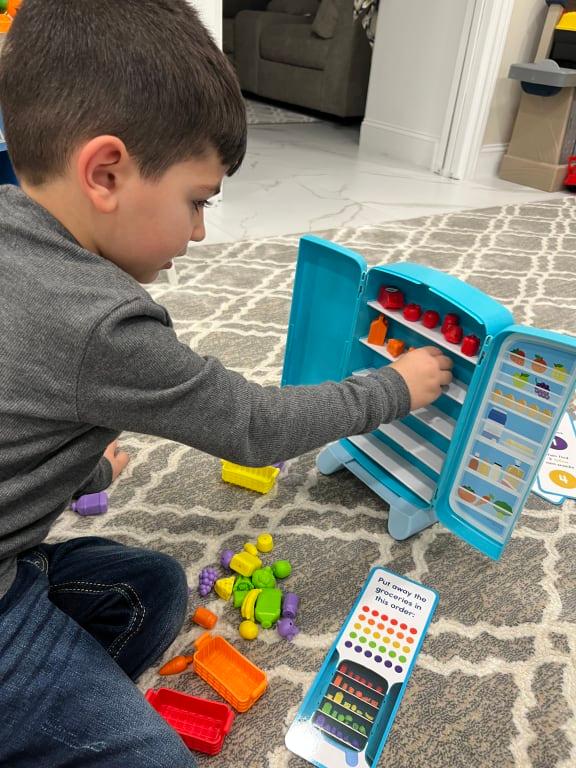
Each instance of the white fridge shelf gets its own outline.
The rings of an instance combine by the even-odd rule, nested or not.
[[[444,393],[449,397],[460,404],[463,404],[467,393],[467,385],[457,379],[453,379],[451,383],[447,388]],[[385,347],[380,346],[369,343],[366,338],[360,338],[361,343],[368,347],[383,357],[393,362],[397,359],[388,353]]]
[[[410,412],[412,416],[444,437],[449,440],[452,438],[456,424],[455,420],[433,405],[430,405],[423,408]]]
[[[417,469],[387,445],[371,434],[349,437],[349,441],[361,450],[396,479],[425,501],[430,504],[436,489],[436,483]]]
[[[439,475],[446,457],[444,453],[430,443],[426,441],[418,434],[401,422],[395,422],[388,424],[381,424],[378,430],[395,442],[405,450],[409,452],[431,469]]]
[[[420,321],[409,321],[404,318],[401,310],[392,311],[386,309],[377,301],[369,301],[368,305],[379,312],[416,332],[418,334],[426,338],[433,343],[462,358],[474,364],[478,363],[478,356],[467,356],[462,353],[459,345],[451,344],[447,341],[439,330],[425,328]]]

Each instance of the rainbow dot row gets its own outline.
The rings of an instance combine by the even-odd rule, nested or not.
[[[345,643],[346,647],[351,649],[353,648],[356,653],[363,653],[366,658],[372,658],[377,663],[382,663],[383,661],[385,667],[390,668],[394,666],[394,670],[399,673],[403,672],[403,667],[399,664],[394,665],[389,659],[383,660],[382,656],[367,649],[366,649],[361,645],[354,646],[353,642],[348,639]],[[401,656],[397,661],[406,661],[405,657]]]
[[[353,648],[355,652],[362,653],[368,658],[373,658],[376,663],[381,663],[383,659],[380,654],[388,655],[389,659],[384,660],[384,667],[390,668],[394,666],[394,670],[400,674],[404,668],[397,662],[406,663],[408,655],[412,650],[411,646],[414,642],[414,636],[418,633],[417,629],[395,619],[389,619],[388,615],[374,610],[370,611],[369,606],[363,606],[353,630],[349,634],[350,639],[345,642],[346,647]],[[389,621],[391,626],[386,628],[383,623]],[[396,635],[399,640],[392,640],[392,635]],[[363,626],[361,622],[365,622],[366,626]],[[397,641],[402,640],[404,645]],[[359,635],[360,630],[364,635]],[[389,660],[394,658],[394,662]]]

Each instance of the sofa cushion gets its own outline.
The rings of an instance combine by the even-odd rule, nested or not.
[[[315,15],[318,9],[320,0],[270,0],[267,7],[268,11],[298,15]]]
[[[306,68],[321,70],[325,68],[328,56],[329,44],[328,40],[323,40],[312,34],[310,24],[274,24],[262,30],[260,41],[260,58],[270,61]]]
[[[319,8],[314,20],[312,28],[313,33],[324,39],[330,39],[334,37],[339,15],[338,0],[322,0]],[[352,13],[352,7],[350,7],[349,12]]]
[[[228,18],[223,18],[223,49],[225,53],[234,53],[234,19]]]
[[[265,11],[268,1],[269,0],[223,0],[223,18],[235,18],[240,11],[247,10]]]

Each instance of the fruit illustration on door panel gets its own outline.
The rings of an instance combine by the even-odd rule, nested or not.
[[[564,365],[558,363],[554,364],[551,376],[554,380],[564,384],[567,380],[568,374]]]
[[[511,350],[510,355],[511,362],[519,366],[523,366],[525,359],[525,352],[518,348],[514,348],[516,349]]]

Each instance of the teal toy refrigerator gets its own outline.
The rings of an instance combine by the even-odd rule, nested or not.
[[[316,460],[319,471],[329,475],[345,467],[390,505],[388,530],[395,539],[405,539],[437,521],[492,559],[501,557],[562,417],[570,402],[576,382],[576,338],[516,324],[512,315],[503,305],[476,288],[435,269],[408,262],[368,268],[361,255],[311,235],[301,239],[293,293],[282,385],[316,384],[329,380],[338,381],[394,361],[386,342],[392,338],[404,342],[406,348],[435,344],[454,359],[453,382],[435,402],[394,423],[382,425],[370,434],[353,436],[324,447]],[[422,312],[436,312],[441,320],[456,315],[463,334],[479,341],[478,354],[464,353],[459,343],[448,342],[439,327],[425,327],[421,319],[406,319],[404,309],[386,308],[379,300],[388,293],[401,293],[405,304],[418,305]],[[372,322],[383,315],[389,327],[384,345],[367,342]],[[576,478],[564,477],[567,488]]]

